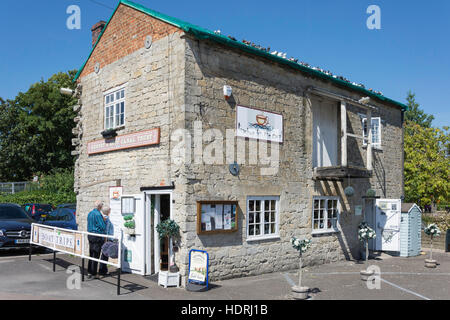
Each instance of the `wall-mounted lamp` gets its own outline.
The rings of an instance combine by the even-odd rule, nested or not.
[[[225,99],[227,100],[231,97],[232,93],[232,89],[231,86],[225,85],[223,89]]]
[[[69,96],[73,96],[75,92],[74,91],[74,90],[67,88],[61,88],[60,91],[61,94],[64,95]]]

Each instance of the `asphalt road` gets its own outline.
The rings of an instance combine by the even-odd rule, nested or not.
[[[56,272],[53,273],[52,254],[34,254],[30,263],[26,250],[19,252],[0,252],[0,299],[42,299],[46,300],[57,299],[103,299],[191,300],[291,300],[291,287],[297,280],[297,272],[283,272],[251,277],[214,282],[209,292],[197,293],[188,292],[182,288],[160,288],[155,281],[140,276],[128,274],[122,275],[120,296],[116,295],[117,277],[111,267],[112,275],[104,278],[88,280],[82,283],[80,289],[68,289],[67,282],[72,273],[67,273],[67,267],[81,264],[79,259],[65,255],[57,255]],[[354,261],[347,261],[303,269],[303,285],[312,288],[310,300],[371,300],[429,300],[450,299],[450,253],[437,252],[432,255],[441,264],[435,269],[424,268],[424,260],[427,256],[409,258],[393,257],[385,255],[369,260],[369,264],[379,267],[381,272],[380,287],[376,289],[368,289],[366,282],[360,280],[359,272],[365,265]]]

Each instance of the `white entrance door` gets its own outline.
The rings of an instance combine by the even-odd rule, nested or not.
[[[317,102],[313,104],[313,167],[322,167],[337,166],[338,154],[338,136],[337,113],[337,106],[330,102]]]
[[[400,251],[400,233],[401,211],[401,199],[377,199],[376,204],[376,250],[385,251]]]
[[[144,195],[136,195],[128,196],[124,195],[123,198],[134,199],[134,210],[135,230],[136,234],[134,235],[123,234],[122,267],[123,271],[143,275],[145,271],[145,219],[145,200]]]

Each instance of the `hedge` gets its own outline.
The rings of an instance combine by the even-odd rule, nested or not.
[[[55,206],[66,203],[76,203],[76,194],[73,192],[52,192],[45,190],[36,190],[32,191],[27,191],[21,192],[14,194],[0,194],[0,203],[15,203],[21,205],[28,203],[36,203],[51,204]]]

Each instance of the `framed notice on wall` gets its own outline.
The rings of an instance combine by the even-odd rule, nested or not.
[[[238,201],[197,201],[197,234],[206,234],[225,233],[236,232],[238,229],[238,215],[237,213]]]

